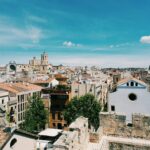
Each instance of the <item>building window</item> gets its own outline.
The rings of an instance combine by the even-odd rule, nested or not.
[[[21,102],[25,101],[24,100],[24,95],[21,95]]]
[[[54,129],[56,126],[56,124],[54,122],[53,125]]]
[[[18,114],[18,121],[22,120],[20,118],[20,114]]]
[[[119,80],[117,77],[116,79],[117,83]]]
[[[64,124],[64,127],[67,127],[67,124]]]
[[[132,93],[128,95],[128,97],[131,101],[135,101],[137,99],[137,95],[133,93]]]
[[[23,117],[21,112],[21,120],[23,120]]]
[[[136,81],[136,86],[138,86],[138,83]]]
[[[23,105],[21,103],[21,112],[23,109]]]
[[[56,120],[55,119],[55,112],[52,112],[52,119]]]
[[[133,86],[134,86],[134,82],[131,82],[130,85]]]
[[[129,127],[133,127],[133,124],[132,123],[128,123],[127,126]]]
[[[60,123],[58,123],[57,126],[58,129],[62,129],[62,124]]]
[[[78,90],[76,88],[75,93],[78,93]]]
[[[115,106],[113,105],[111,105],[111,111],[115,111]]]
[[[23,102],[23,110],[25,110],[25,107]]]
[[[17,141],[17,139],[15,138],[13,138],[10,143],[10,147],[14,147],[13,146]]]
[[[18,104],[20,101],[20,96],[18,96]]]
[[[129,83],[127,83],[127,86],[129,86]]]
[[[62,120],[61,114],[62,113],[58,112],[58,120]]]
[[[2,104],[4,104],[4,99],[2,99]]]
[[[20,103],[18,106],[18,112],[20,112]]]

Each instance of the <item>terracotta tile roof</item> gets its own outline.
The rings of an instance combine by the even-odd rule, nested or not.
[[[39,91],[43,88],[40,86],[38,86],[34,84],[22,82],[18,82],[20,83],[15,83],[15,87],[16,86],[20,88],[23,88],[29,91],[30,90],[39,90]]]
[[[18,93],[20,92],[14,88],[13,87],[11,83],[0,83],[0,89],[6,90],[6,91],[17,94]]]
[[[18,82],[20,83],[0,83],[0,89],[5,90],[11,93],[17,94],[23,92],[34,90],[40,91],[42,88],[43,87],[39,86],[33,84],[22,82]]]
[[[31,82],[34,83],[49,83],[55,79],[56,78],[50,78],[46,80],[38,80]]]
[[[67,77],[66,77],[61,74],[56,74],[55,76],[56,80],[58,78],[62,78],[67,79]]]

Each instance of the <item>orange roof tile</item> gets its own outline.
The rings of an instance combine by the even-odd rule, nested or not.
[[[38,80],[31,82],[34,83],[49,83],[56,78],[50,78],[46,80]]]
[[[34,84],[23,82],[18,82],[20,83],[15,83],[15,86],[17,86],[21,88],[23,88],[27,90],[41,90],[42,88],[42,87]]]
[[[18,82],[20,83],[0,83],[0,89],[6,90],[7,91],[11,93],[17,94],[23,92],[35,90],[39,90],[39,92],[42,88],[43,87],[39,86],[33,84],[22,82]]]

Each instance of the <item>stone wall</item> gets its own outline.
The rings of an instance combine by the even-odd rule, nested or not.
[[[5,140],[6,141],[9,136],[9,134],[3,131],[4,130],[0,128],[0,150],[3,143],[4,145]]]
[[[109,150],[150,150],[150,147],[142,146],[132,145],[120,143],[111,143],[110,141],[109,146]]]
[[[66,149],[71,150],[86,150],[88,145],[89,140],[88,123],[88,118],[87,118],[80,116],[80,117],[75,120],[75,121],[71,123],[69,127],[69,131],[63,132],[63,133],[58,140],[53,144],[54,148],[52,149],[57,150],[62,150]]]
[[[106,113],[102,112],[101,114],[100,112],[100,126],[102,129],[103,135],[118,136],[125,137],[129,137],[142,138],[150,140],[150,116],[143,115],[139,114],[133,114],[132,117],[132,123],[129,125],[126,124],[126,117],[125,115],[121,115],[113,113]]]

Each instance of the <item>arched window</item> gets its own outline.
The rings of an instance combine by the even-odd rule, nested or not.
[[[17,141],[17,139],[15,138],[13,138],[10,143],[10,147],[14,146],[14,145]]]
[[[134,86],[134,82],[131,82],[130,85],[133,86]]]
[[[136,81],[136,86],[138,86],[138,83]]]

